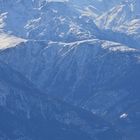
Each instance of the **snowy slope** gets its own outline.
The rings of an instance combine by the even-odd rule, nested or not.
[[[140,52],[139,48],[140,44],[139,39],[140,34],[139,25],[139,0],[135,0],[122,2],[114,0],[92,1],[93,0],[83,1],[71,0],[67,1],[25,0],[0,0],[0,92],[0,125],[3,124],[4,128],[0,126],[0,133],[0,138],[8,140],[20,138],[27,140],[43,140],[50,139],[55,140],[66,139],[75,140],[79,139],[84,140],[120,140],[124,139],[129,140],[139,140],[140,120],[139,106],[140,98],[139,93],[140,73]],[[9,129],[6,126],[12,122]],[[4,121],[6,117],[8,121]]]
[[[125,26],[125,24],[127,29],[127,24],[132,23],[129,23],[134,21],[132,20],[136,20],[140,18],[140,12],[139,7],[138,9],[139,3],[140,1],[138,0],[127,0],[129,1],[124,1],[121,3],[115,6],[110,10],[106,12],[100,16],[96,19],[96,24],[100,27],[106,29],[118,30],[119,27],[121,31],[121,27],[119,26]],[[132,27],[135,28],[137,27]]]
[[[1,6],[0,11],[1,9],[0,24],[1,30],[4,31],[8,32],[17,36],[33,39],[50,40],[68,40],[68,38],[75,39],[79,39],[77,40],[93,37],[93,33],[89,32],[89,30],[85,28],[85,24],[87,24],[87,22],[91,22],[89,18],[85,18],[85,16],[81,16],[81,13],[67,2],[56,2],[52,1],[41,3],[41,0],[37,3],[36,1],[28,4],[26,2],[22,1],[16,1],[14,6],[12,2],[4,6]],[[93,31],[97,32],[97,28],[93,23],[91,27]]]
[[[8,48],[14,47],[19,44],[25,42],[26,42],[26,40],[21,38],[20,38],[10,35],[2,33],[0,35],[0,50],[2,50]]]
[[[118,40],[122,41],[121,40],[121,37],[123,41],[127,40],[128,44],[126,45],[132,44],[128,41],[132,39],[136,42],[137,45],[132,45],[134,46],[138,46],[139,48],[139,31],[140,27],[139,23],[140,15],[139,5],[140,1],[138,0],[127,0],[129,1],[124,1],[121,3],[115,6],[111,9],[98,17],[97,17],[95,21],[97,26],[102,29],[105,30],[107,29],[108,31],[113,32],[118,34],[120,35],[117,35]],[[125,36],[127,37],[122,37]],[[128,39],[125,39],[126,38]]]
[[[129,22],[126,22],[120,26],[119,27],[117,30],[118,32],[122,32],[127,34],[128,35],[133,37],[138,40],[140,39],[140,34],[139,36],[140,28],[140,19],[134,19]]]
[[[106,29],[112,28],[116,28],[120,25],[125,22],[128,22],[131,18],[131,13],[132,15],[131,10],[129,7],[130,6],[126,4],[122,4],[117,6],[116,6],[108,12],[106,13],[105,13],[99,17],[97,18],[97,22],[98,26],[99,26]]]

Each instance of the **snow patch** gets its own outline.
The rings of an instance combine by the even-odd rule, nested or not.
[[[124,114],[120,115],[120,119],[124,119],[128,117],[128,114],[126,113],[122,113]]]
[[[21,43],[22,42],[26,42],[26,40],[21,38],[20,38],[10,35],[2,33],[0,35],[0,50],[3,49],[10,48],[15,46]]]

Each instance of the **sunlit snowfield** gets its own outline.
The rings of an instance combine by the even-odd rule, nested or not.
[[[140,136],[140,48],[140,0],[47,0],[0,0],[0,140],[139,140]]]

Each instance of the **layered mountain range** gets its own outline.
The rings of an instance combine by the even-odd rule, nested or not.
[[[140,103],[140,85],[140,52],[139,48],[140,44],[140,19],[139,0],[111,0],[111,2],[106,0],[85,0],[81,1],[77,0],[71,0],[67,1],[57,0],[0,0],[0,139],[5,140],[47,140],[75,140],[79,139],[84,140],[139,140],[140,134],[140,111],[139,107]]]

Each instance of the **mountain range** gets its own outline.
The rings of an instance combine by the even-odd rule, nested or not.
[[[67,1],[58,0],[0,0],[0,140],[78,140],[139,140],[140,134],[140,94],[140,48],[140,13],[139,6],[140,0],[81,0],[65,0]]]

